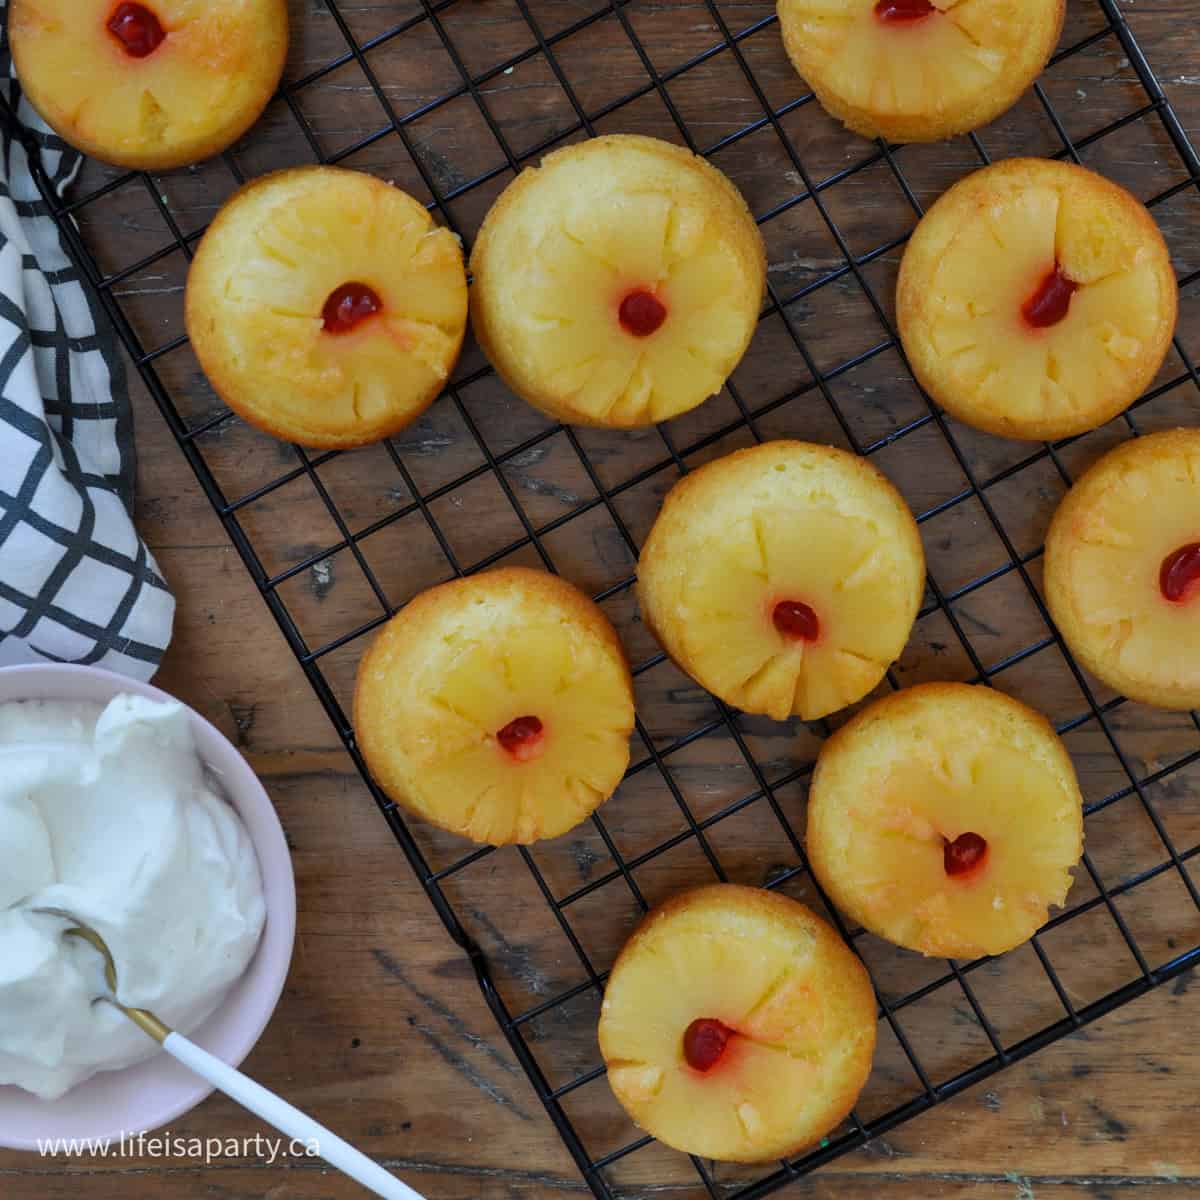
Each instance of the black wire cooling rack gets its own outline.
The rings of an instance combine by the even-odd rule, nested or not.
[[[1030,97],[982,134],[937,147],[886,146],[852,137],[825,116],[785,61],[767,5],[699,0],[664,7],[639,0],[407,0],[403,3],[329,1],[297,8],[290,81],[247,141],[211,165],[158,178],[90,167],[68,201],[44,191],[74,254],[368,786],[347,713],[354,666],[371,633],[423,585],[499,563],[537,562],[588,587],[619,628],[634,661],[640,713],[630,774],[615,798],[574,835],[527,849],[474,849],[404,818],[377,788],[372,794],[448,931],[470,958],[490,1008],[592,1191],[602,1199],[669,1182],[689,1195],[752,1199],[850,1151],[1200,962],[1200,900],[1187,863],[1200,851],[1200,718],[1148,711],[1107,692],[1070,659],[1049,619],[1039,586],[1040,533],[1075,471],[1110,444],[1146,429],[1195,422],[1200,406],[1194,288],[1200,278],[1200,161],[1114,0],[1073,0],[1063,45]],[[769,244],[769,293],[755,344],[723,395],[661,430],[619,435],[561,428],[514,401],[469,347],[447,393],[415,429],[367,452],[315,454],[277,444],[239,423],[206,391],[176,314],[183,272],[211,212],[245,178],[269,167],[319,160],[372,169],[409,187],[468,242],[488,204],[521,165],[557,144],[618,128],[660,134],[706,155],[744,188]],[[777,435],[834,441],[874,458],[899,484],[922,523],[931,576],[912,644],[888,677],[893,688],[931,677],[992,682],[1048,711],[1073,751],[1085,792],[1088,851],[1066,908],[1028,946],[996,960],[940,963],[897,951],[838,918],[807,873],[801,834],[806,780],[828,723],[779,725],[727,710],[674,671],[639,625],[631,591],[637,549],[664,492],[687,468],[736,446]],[[1018,152],[1082,161],[1124,182],[1155,211],[1179,266],[1183,314],[1173,353],[1152,390],[1121,419],[1087,437],[1033,448],[976,435],[939,414],[917,391],[899,353],[890,306],[899,252],[924,204],[970,168]],[[672,889],[718,878],[774,886],[827,913],[872,969],[882,1018],[877,1066],[853,1116],[809,1155],[763,1169],[686,1160],[637,1134],[608,1094],[593,1033],[606,972],[637,916]],[[114,264],[110,206],[137,261]]]

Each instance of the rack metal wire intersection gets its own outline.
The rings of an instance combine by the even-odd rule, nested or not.
[[[1200,337],[1200,316],[1186,304],[1172,356],[1155,386],[1126,416],[1097,434],[1034,448],[980,438],[944,417],[915,389],[898,349],[889,299],[899,251],[928,198],[990,156],[1029,151],[1088,163],[1120,178],[1151,206],[1172,243],[1185,302],[1200,281],[1200,161],[1115,0],[1077,0],[1062,47],[1029,99],[996,127],[936,150],[868,143],[839,131],[786,65],[767,5],[694,0],[663,8],[636,0],[508,0],[494,29],[477,6],[460,22],[458,0],[414,0],[410,7],[326,0],[321,16],[300,16],[302,57],[259,132],[206,170],[226,173],[225,193],[265,166],[330,160],[398,176],[468,242],[487,204],[521,166],[567,140],[623,128],[661,134],[708,156],[746,190],[769,246],[770,282],[756,346],[719,400],[657,432],[617,437],[559,427],[518,404],[470,349],[448,391],[414,433],[352,455],[281,449],[208,400],[181,330],[131,284],[184,269],[202,233],[172,178],[104,171],[61,201],[38,179],[72,251],[446,928],[468,956],[500,1028],[595,1196],[609,1198],[668,1181],[701,1196],[753,1200],[838,1157],[1200,963],[1200,898],[1188,865],[1200,851],[1200,716],[1151,713],[1106,692],[1072,661],[1048,617],[1039,584],[1040,531],[1078,466],[1112,441],[1200,414],[1200,375],[1187,347]],[[1048,711],[1073,750],[1085,789],[1088,850],[1068,904],[1026,948],[998,960],[935,963],[893,950],[831,912],[807,871],[801,835],[804,787],[827,722],[776,726],[731,711],[680,677],[639,627],[631,589],[639,541],[668,485],[705,458],[775,435],[836,441],[874,458],[898,483],[920,518],[930,556],[929,586],[912,647],[888,676],[893,687],[936,676],[993,682]],[[581,832],[545,847],[473,850],[406,820],[368,778],[346,711],[354,665],[371,633],[424,584],[514,560],[560,570],[594,592],[630,647],[640,702],[633,763],[620,792]],[[871,968],[880,1003],[878,1065],[854,1115],[810,1154],[765,1168],[725,1167],[666,1152],[633,1129],[608,1096],[593,1031],[606,972],[634,920],[667,891],[717,878],[777,887],[827,913]],[[134,193],[161,224],[133,263],[109,264],[111,239],[90,214]],[[506,112],[514,73],[539,97],[527,112]],[[337,99],[331,120],[310,99],[324,90]],[[413,102],[403,84],[415,72],[429,92]],[[376,115],[346,117],[348,91]],[[680,12],[702,33],[689,53]],[[488,896],[504,890],[511,912],[489,909]],[[435,58],[448,66],[440,83],[425,68]]]

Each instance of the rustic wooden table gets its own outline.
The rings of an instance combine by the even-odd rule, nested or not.
[[[585,1188],[484,1006],[466,960],[447,938],[153,405],[137,383],[140,525],[181,600],[176,640],[159,681],[235,737],[271,791],[293,848],[301,907],[294,968],[277,1014],[246,1069],[387,1163],[436,1200],[583,1195]],[[1075,1200],[1152,1193],[1157,1200],[1181,1200],[1200,1189],[1200,1157],[1191,1084],[1200,1071],[1191,976],[1187,975],[790,1188],[788,1196]],[[361,1195],[354,1186],[305,1158],[273,1165],[241,1149],[204,1164],[186,1158],[62,1159],[0,1153],[0,1193],[12,1200],[139,1200],[164,1196],[240,1200],[313,1200]],[[1188,130],[1200,133],[1200,36],[1192,0],[1141,0],[1126,12]],[[1110,38],[1051,70],[1044,87],[1077,138],[1143,102],[1127,62]],[[479,90],[518,153],[557,129],[562,91],[538,56],[485,82]],[[592,111],[646,78],[613,18],[555,47],[584,106]],[[338,154],[378,126],[377,100],[353,62],[298,93],[324,154]],[[125,188],[80,215],[81,228],[106,270],[117,270],[161,246],[164,228],[144,192]],[[690,70],[672,91],[682,115],[705,145],[754,119],[756,102],[723,56]],[[425,23],[382,47],[370,60],[400,114],[432,100],[457,80]],[[827,196],[856,253],[911,227],[912,215],[883,171],[866,171]],[[485,0],[444,10],[443,25],[476,73],[526,47],[529,31],[509,0]],[[1150,198],[1180,176],[1152,117],[1089,147],[1084,158]],[[114,292],[148,348],[176,335],[186,259],[178,254],[131,273]],[[489,916],[526,902],[507,890],[510,875],[494,866],[470,913],[509,980],[538,989],[538,932]],[[416,147],[440,188],[452,188],[484,166],[469,99],[412,126]],[[704,4],[634,2],[628,11],[661,71],[716,42],[716,29]],[[767,227],[774,283],[788,293],[841,262],[800,208]],[[329,559],[297,575],[288,603],[309,636],[328,635],[359,619],[359,599]],[[291,453],[239,427],[221,426],[202,446],[232,496],[281,473]],[[258,545],[280,555],[270,569],[310,556],[329,536],[308,528],[310,510],[285,492],[246,517]],[[368,451],[326,477],[348,516],[363,525],[406,499]],[[720,158],[762,213],[796,184],[776,143],[746,138]],[[1195,741],[1185,723],[1129,706],[1118,719],[1136,770],[1148,774]],[[1035,635],[1012,592],[987,592],[961,615],[991,662]],[[895,363],[856,378],[860,437],[868,442],[904,420],[911,391]],[[1122,908],[1129,923],[1154,951],[1200,943],[1197,912],[1153,893]],[[850,356],[862,300],[841,284],[804,312],[806,337],[829,361]],[[1112,939],[1074,931],[1056,961],[1081,1002],[1130,976],[1112,974]],[[179,173],[160,182],[185,235],[202,227],[234,185],[218,168]],[[978,513],[926,533],[933,569],[970,578],[989,566]],[[572,480],[552,455],[511,462],[510,481],[543,522],[574,500]],[[294,81],[330,61],[341,38],[321,0],[295,0]],[[305,158],[289,113],[278,103],[237,156],[248,174]],[[808,106],[789,131],[820,178],[864,151]],[[993,154],[1054,152],[1057,134],[1032,98],[983,137]],[[1025,473],[1013,496],[1001,500],[1025,550],[1034,547],[1062,486]],[[1200,208],[1193,190],[1157,209],[1183,278],[1200,267]],[[904,165],[924,202],[973,163],[967,144],[905,152]],[[441,480],[460,470],[458,434],[436,413],[399,444]],[[916,440],[886,463],[918,511],[939,500],[935,448]],[[1118,819],[1088,830],[1094,858],[1115,876],[1136,866],[1140,834],[1130,809],[1118,806]],[[694,1175],[653,1157],[617,1180],[623,1195],[700,1197]],[[206,1138],[252,1137],[264,1128],[218,1097],[174,1125],[173,1134]],[[159,359],[160,373],[193,424],[218,408],[186,351]],[[798,93],[771,27],[742,45],[772,104]],[[971,674],[929,627],[900,668],[901,679]],[[1072,741],[1091,798],[1120,786],[1094,728]],[[946,1046],[946,1067],[966,1060],[969,1019],[960,1005],[932,1015],[926,1046]],[[1001,684],[1061,715],[1072,704],[1058,673],[1034,668]],[[363,147],[346,160],[418,188],[414,170],[393,139]],[[751,825],[730,853],[735,876],[759,883],[772,864],[769,836]],[[356,36],[369,40],[408,10],[390,0],[341,3]],[[1195,845],[1200,774],[1174,778],[1172,832]],[[1195,390],[1174,389],[1140,414],[1146,428],[1198,419]],[[579,548],[561,547],[569,575],[601,587],[592,560],[616,552],[595,532]],[[1028,997],[1000,970],[983,983],[990,1010],[1016,1012]],[[598,124],[671,134],[661,112],[638,103]],[[694,861],[673,859],[646,883],[652,899],[698,877]],[[407,588],[428,565],[411,543],[395,542],[390,581]],[[873,961],[886,989],[919,983],[924,966],[892,956]],[[590,11],[582,1],[542,0],[530,6],[554,29]],[[780,734],[752,728],[757,753],[774,762],[804,759]],[[452,208],[468,237],[504,177]],[[834,436],[811,414],[764,427],[767,435]],[[778,343],[768,345],[766,367],[746,369],[743,387],[779,386]],[[721,4],[735,32],[770,11],[766,3]],[[1103,431],[1065,453],[1072,470],[1095,456],[1115,435]],[[1092,0],[1073,0],[1068,34],[1078,40],[1096,20]],[[702,791],[727,763],[701,754],[685,766]],[[1200,336],[1192,286],[1180,330],[1195,355]],[[586,1013],[575,1030],[580,1065],[595,1058]],[[627,518],[639,534],[662,489],[657,485]],[[1005,465],[997,444],[967,441],[976,462]],[[576,882],[587,879],[595,856],[584,842],[573,847]],[[357,652],[330,668],[342,697]],[[605,464],[627,449],[602,439],[589,447]],[[876,262],[883,291],[895,274],[896,252]],[[518,407],[502,408],[525,437],[529,416]],[[104,181],[105,169],[90,164],[82,187]]]

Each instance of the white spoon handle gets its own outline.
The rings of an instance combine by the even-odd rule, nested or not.
[[[321,1157],[370,1191],[389,1200],[425,1200],[420,1195],[364,1154],[276,1095],[174,1031],[163,1041],[163,1048],[178,1061],[267,1122],[301,1144],[313,1140],[318,1144]]]

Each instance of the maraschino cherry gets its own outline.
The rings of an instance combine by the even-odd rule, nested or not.
[[[1060,265],[1056,263],[1053,269],[1046,275],[1037,289],[1022,306],[1022,316],[1029,325],[1038,329],[1051,327],[1065,318],[1069,310],[1072,296],[1079,286],[1064,274]]]
[[[338,287],[328,298],[323,308],[324,330],[329,333],[339,335],[351,332],[363,321],[382,311],[383,304],[377,293],[366,284],[351,282]]]
[[[978,834],[968,832],[962,834],[953,841],[945,840],[944,849],[944,868],[947,875],[953,877],[960,877],[971,872],[981,863],[987,852],[987,842]]]
[[[874,9],[877,19],[885,23],[908,23],[921,20],[935,13],[938,9],[928,0],[878,0]]]
[[[1164,560],[1160,571],[1160,587],[1163,597],[1173,603],[1183,603],[1200,594],[1200,542],[1188,544],[1178,549]]]
[[[127,2],[118,5],[107,23],[108,30],[120,43],[126,54],[134,58],[145,58],[154,52],[166,38],[166,33],[155,14],[142,4]]]
[[[814,642],[820,637],[820,622],[814,610],[808,605],[799,601],[785,600],[776,604],[771,615],[776,629],[784,636],[792,640]]]
[[[729,1041],[735,1032],[718,1019],[701,1018],[693,1021],[685,1031],[683,1041],[684,1056],[690,1067],[701,1072],[708,1072],[718,1063],[725,1053]]]
[[[657,331],[666,319],[667,309],[653,293],[643,289],[630,291],[623,299],[619,308],[619,319],[622,326],[627,332],[636,337],[646,337]]]
[[[530,761],[540,753],[544,737],[544,727],[542,721],[535,716],[523,716],[515,719],[503,727],[497,735],[497,740],[505,751],[518,762]]]

